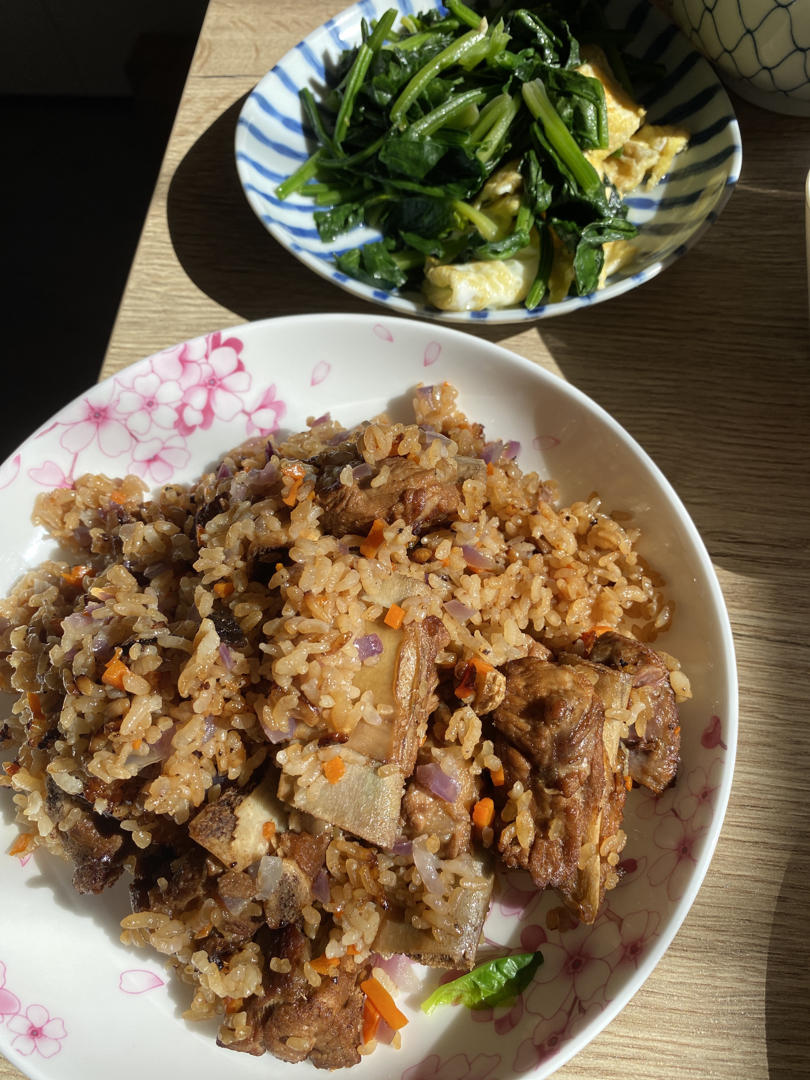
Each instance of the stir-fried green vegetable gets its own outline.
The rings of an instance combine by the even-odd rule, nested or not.
[[[502,957],[482,963],[471,971],[447,983],[440,985],[421,1005],[423,1012],[430,1013],[439,1006],[447,1004],[462,1004],[472,1009],[480,1009],[511,1004],[529,985],[536,971],[543,961],[542,953],[536,952]]]
[[[382,239],[335,257],[340,269],[361,281],[386,289],[417,282],[427,264],[510,259],[533,243],[540,255],[525,305],[538,306],[546,295],[555,248],[565,248],[573,267],[573,290],[584,295],[598,287],[606,241],[631,237],[636,232],[617,193],[605,183],[583,152],[608,146],[607,115],[603,83],[580,72],[580,40],[601,44],[621,75],[625,69],[595,0],[536,4],[518,9],[510,2],[486,16],[460,0],[447,0],[446,13],[431,11],[403,18],[397,27],[393,8],[372,27],[363,22],[361,45],[343,54],[331,91],[318,103],[307,88],[301,92],[303,115],[317,147],[312,157],[276,190],[281,199],[301,190],[321,206],[314,217],[321,237],[327,242],[363,223],[379,229]],[[500,203],[480,197],[486,180],[509,161],[520,173],[508,213]]]

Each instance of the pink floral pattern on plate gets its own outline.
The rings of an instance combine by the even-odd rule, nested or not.
[[[241,438],[268,435],[277,429],[288,407],[278,396],[275,383],[257,387],[255,375],[248,371],[243,359],[244,341],[238,337],[213,333],[161,352],[83,396],[60,413],[54,422],[34,437],[33,443],[47,435],[57,436],[64,459],[56,462],[49,458],[28,464],[25,475],[43,488],[70,486],[86,467],[86,460],[108,459],[108,471],[136,473],[150,486],[164,484],[191,463],[193,437],[197,431],[206,431],[217,421],[232,425],[234,445]],[[19,479],[19,455],[5,466],[5,487]]]
[[[4,1018],[7,1028],[12,1032],[11,1047],[19,1054],[27,1057],[36,1053],[45,1058],[51,1058],[61,1050],[63,1041],[67,1036],[67,1031],[62,1017],[52,1017],[47,1008],[41,1004],[30,1004],[23,1009],[19,998],[6,988],[6,965],[0,960],[0,1023]]]
[[[129,969],[122,972],[119,979],[119,988],[122,992],[132,995],[138,995],[158,988],[165,985],[165,980],[155,973],[146,969]]]

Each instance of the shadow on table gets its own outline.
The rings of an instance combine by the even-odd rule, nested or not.
[[[192,281],[212,299],[248,320],[282,315],[321,312],[369,313],[380,310],[326,283],[301,264],[270,236],[251,210],[241,188],[236,170],[233,147],[236,125],[246,94],[219,116],[190,149],[174,173],[167,199],[168,228],[177,258]]]
[[[766,1026],[767,1054],[770,1080],[791,1080],[810,1076],[810,940],[807,933],[806,902],[808,876],[810,872],[810,852],[805,838],[803,850],[797,846],[787,865],[773,915],[766,981]]]

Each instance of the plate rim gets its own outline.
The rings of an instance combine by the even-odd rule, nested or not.
[[[701,854],[690,877],[690,885],[671,911],[665,928],[648,947],[643,961],[624,985],[620,994],[608,1002],[582,1031],[570,1037],[553,1057],[525,1073],[509,1072],[512,1077],[547,1077],[573,1058],[599,1034],[626,1007],[663,958],[700,893],[724,825],[735,769],[739,731],[739,694],[736,653],[730,619],[720,583],[705,544],[689,512],[672,483],[641,444],[611,413],[573,383],[500,343],[482,339],[457,328],[386,314],[385,323],[415,337],[440,335],[486,353],[495,353],[541,385],[551,385],[597,416],[639,458],[663,494],[674,507],[696,553],[709,588],[723,646],[723,690],[728,707],[724,717],[724,734],[727,744],[721,785],[718,789],[712,818]],[[77,402],[88,396],[101,395],[121,377],[131,374],[168,350],[215,335],[249,337],[280,326],[345,324],[372,329],[380,324],[380,315],[370,313],[318,312],[304,315],[285,315],[237,323],[218,331],[210,331],[160,349],[129,364],[79,394],[31,433],[5,461],[9,462]],[[33,1080],[47,1080],[52,1074],[32,1056],[24,1060],[9,1055],[11,1044],[4,1024],[0,1025],[0,1051]],[[276,373],[278,360],[271,358],[268,374]],[[6,490],[0,490],[0,509],[6,498]]]

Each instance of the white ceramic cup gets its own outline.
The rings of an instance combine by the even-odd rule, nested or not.
[[[748,101],[772,111],[796,115],[810,115],[810,0],[668,0],[667,6],[673,18],[695,45],[714,65],[729,88]]]

